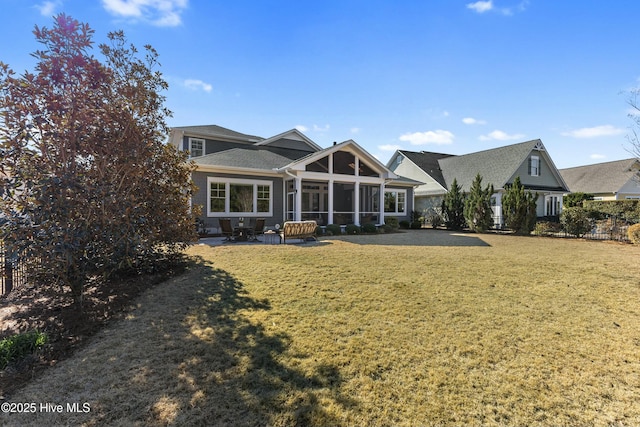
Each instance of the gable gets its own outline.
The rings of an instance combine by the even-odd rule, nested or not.
[[[315,152],[323,150],[317,144],[296,129],[292,129],[254,144],[260,146],[266,146],[296,150],[310,152]]]
[[[395,174],[352,140],[349,140],[312,154],[293,162],[280,169],[313,173],[329,173],[333,167],[333,174],[351,175],[355,175],[356,164],[359,166],[358,171],[359,176],[390,178],[398,178]]]
[[[472,183],[478,173],[482,178],[483,185],[493,185],[496,190],[503,188],[508,184],[512,183],[516,176],[520,176],[523,182],[526,177],[527,184],[522,183],[532,189],[566,190],[566,186],[541,141],[539,139],[460,156],[453,156],[438,160],[448,189],[455,178],[464,191],[469,191]],[[537,177],[529,177],[528,170],[528,161],[532,152],[536,152],[543,166],[542,173]]]
[[[520,181],[525,188],[533,190],[558,190],[562,191],[568,189],[546,151],[535,149],[530,152],[507,182],[509,185],[514,182],[516,177],[520,177]],[[538,158],[538,167],[539,169],[537,175],[532,170],[532,157]]]

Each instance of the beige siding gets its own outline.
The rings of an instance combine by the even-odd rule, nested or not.
[[[526,186],[543,187],[548,187],[553,188],[562,186],[561,184],[553,173],[551,167],[546,160],[546,155],[541,152],[534,150],[519,167],[516,172],[508,182],[512,183],[516,176],[519,176],[522,184]],[[540,160],[540,172],[539,176],[530,176],[528,169],[529,165],[528,163],[530,156],[537,156]]]

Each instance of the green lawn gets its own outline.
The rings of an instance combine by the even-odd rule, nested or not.
[[[129,316],[96,336],[88,346],[21,390],[11,401],[89,402],[92,410],[87,414],[0,416],[0,423],[26,424],[219,425],[640,425],[640,248],[629,245],[561,239],[465,234],[423,230],[391,235],[347,237],[293,245],[226,245],[222,247],[195,246],[188,251],[198,260],[187,273],[145,293]]]

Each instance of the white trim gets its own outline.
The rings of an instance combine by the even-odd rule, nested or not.
[[[384,201],[387,200],[383,197],[382,209],[380,210],[384,211],[384,214],[390,216],[396,215],[400,215],[404,216],[408,215],[407,210],[408,209],[407,190],[405,189],[385,188],[383,194],[390,193],[394,192],[400,194],[400,193],[404,194],[404,211],[398,211],[398,197],[396,197],[395,206],[395,211],[386,211],[386,207]]]
[[[205,149],[206,143],[205,139],[189,137],[188,140],[188,146],[189,158],[193,158],[202,157],[205,153]],[[199,155],[192,155],[193,152],[192,145],[194,142],[198,142],[202,144],[201,150],[201,154]]]
[[[530,176],[537,177],[541,176],[540,171],[541,166],[540,157],[536,155],[531,155],[530,158]],[[535,175],[534,172],[534,159],[536,164],[535,171]]]
[[[209,176],[207,182],[206,217],[213,217],[235,216],[248,217],[259,217],[263,216],[268,217],[273,216],[273,201],[274,197],[273,186],[273,181],[235,178],[221,177],[213,177]],[[253,185],[253,212],[230,212],[230,186],[234,184],[245,185]],[[224,212],[211,212],[211,183],[221,183],[225,184],[225,208]],[[258,212],[257,209],[258,186],[269,186],[269,208],[268,212]]]

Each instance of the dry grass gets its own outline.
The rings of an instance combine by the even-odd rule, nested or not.
[[[357,236],[305,245],[194,247],[189,252],[200,260],[187,273],[146,293],[129,317],[101,332],[87,347],[11,397],[13,402],[89,402],[90,414],[0,415],[0,424],[23,425],[85,424],[90,425],[615,425],[640,425],[640,276],[638,247],[608,243],[492,235],[461,235],[432,231],[416,231],[392,236]]]

